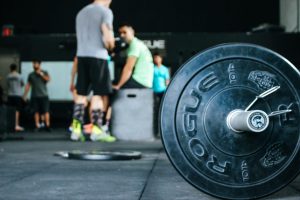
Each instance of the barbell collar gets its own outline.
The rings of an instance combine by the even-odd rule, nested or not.
[[[267,114],[264,111],[260,110],[245,111],[238,109],[231,111],[228,115],[226,121],[228,128],[237,133],[248,132],[253,132],[257,133],[265,131],[268,127],[269,123],[269,118]]]

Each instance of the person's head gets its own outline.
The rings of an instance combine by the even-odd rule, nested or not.
[[[100,3],[104,6],[106,7],[110,7],[110,5],[112,1],[113,0],[94,0],[94,2],[99,3]]]
[[[10,70],[11,72],[16,71],[17,71],[17,65],[15,64],[11,64],[10,66]]]
[[[119,28],[119,33],[121,38],[122,37],[126,42],[126,43],[130,43],[134,38],[135,36],[135,32],[133,28],[130,24],[124,24],[126,23],[122,24]]]
[[[33,60],[32,64],[33,62],[33,67],[35,71],[39,70],[41,67],[41,61],[39,60]]]
[[[154,53],[153,56],[153,61],[156,66],[160,66],[162,63],[163,58],[162,57],[159,53]]]

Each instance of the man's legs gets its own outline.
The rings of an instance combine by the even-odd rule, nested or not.
[[[105,96],[101,96],[101,97],[103,101],[103,112],[102,121],[102,125],[101,125],[103,130],[107,133],[109,134],[108,130],[108,126],[106,126],[106,122],[107,122],[106,120],[108,112],[109,106],[109,98],[106,94]]]
[[[104,111],[103,121],[103,125],[102,128],[106,133],[110,135],[110,129],[109,125],[110,127],[111,114],[112,110],[110,105],[105,113]]]
[[[40,127],[40,121],[39,108],[38,99],[36,97],[32,97],[31,100],[31,104],[34,114],[35,130],[36,131],[38,131]]]
[[[36,130],[37,129],[41,128],[40,127],[40,116],[39,112],[36,111],[34,114],[34,118]]]
[[[40,97],[42,98],[38,98],[39,102],[40,110],[41,116],[40,116],[42,123],[41,123],[43,127],[40,128],[44,128],[46,131],[50,132],[51,131],[50,124],[50,115],[49,111],[50,107],[49,98],[47,97]]]
[[[101,96],[103,103],[103,108],[104,112],[107,112],[109,105],[109,97],[106,95],[102,96]]]
[[[40,114],[40,128],[44,128],[45,126],[45,113],[44,115],[45,111],[39,112]]]
[[[82,132],[82,128],[84,117],[84,105],[86,101],[86,96],[81,95],[87,95],[89,90],[90,86],[94,93],[94,95],[91,100],[91,120],[93,125],[92,129],[91,140],[94,141],[101,141],[110,142],[115,141],[115,138],[105,134],[101,128],[102,122],[103,108],[104,110],[103,101],[100,96],[103,94],[109,93],[111,88],[111,82],[109,76],[109,71],[107,65],[107,61],[99,59],[93,58],[82,58],[78,57],[78,74],[76,87],[78,95],[74,108],[73,116],[72,131],[71,140],[84,140]]]
[[[92,90],[94,91],[94,95],[91,102],[93,128],[92,129],[91,140],[95,141],[114,142],[116,139],[108,134],[102,129],[104,112],[106,112],[108,104],[108,94],[111,93],[112,89],[111,81],[108,66],[107,60],[99,59],[93,59],[91,67],[91,77],[90,75],[91,80]]]
[[[104,103],[101,96],[96,95],[94,96],[93,96],[91,101],[92,117],[93,128],[92,129],[91,140],[94,141],[115,142],[116,138],[109,135],[105,132],[102,129],[103,115]]]
[[[84,141],[85,139],[82,133],[82,127],[84,123],[84,113],[85,109],[86,97],[79,94],[75,100],[73,115],[72,130],[71,139],[76,141],[79,140]]]
[[[16,109],[15,116],[15,131],[23,131],[24,129],[24,128],[20,126],[20,112],[23,106],[22,103],[22,99],[21,97],[13,96],[8,96],[8,105],[14,107]]]
[[[47,112],[43,115],[45,115],[45,119],[46,129],[51,128],[50,127],[50,116],[49,112]],[[49,130],[50,130],[51,129],[49,129]]]
[[[93,96],[91,100],[91,121],[92,123],[100,128],[102,125],[103,109],[103,102],[101,98],[101,96]]]
[[[154,122],[155,122],[154,124],[155,136],[159,138],[160,136],[160,131],[158,123],[159,117],[159,110],[162,98],[164,93],[163,92],[161,93],[154,93]]]
[[[77,76],[76,91],[77,95],[74,96],[74,104],[73,113],[72,128],[71,140],[79,141],[78,140],[83,141],[86,139],[85,138],[82,132],[82,128],[84,124],[84,117],[85,107],[87,99],[86,97],[88,93],[88,88],[90,83],[89,76],[89,72],[88,59],[86,58],[78,57]]]
[[[18,126],[19,128],[19,118],[20,114],[19,111],[16,111],[15,118],[15,130],[18,131],[17,128]]]

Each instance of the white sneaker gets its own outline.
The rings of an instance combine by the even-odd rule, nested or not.
[[[15,129],[15,131],[24,131],[24,128],[20,126],[16,126]]]

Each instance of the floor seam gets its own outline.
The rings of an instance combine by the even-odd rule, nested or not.
[[[149,177],[150,178],[157,163],[159,159],[160,155],[162,151],[162,149],[160,149],[156,158],[154,161],[151,169],[147,176],[146,181],[144,185],[140,195],[138,199],[138,200],[142,200],[140,199],[142,198],[144,193],[149,181]]]
[[[290,187],[295,190],[295,191],[300,192],[300,188],[299,190],[297,187],[290,185],[288,186]]]

